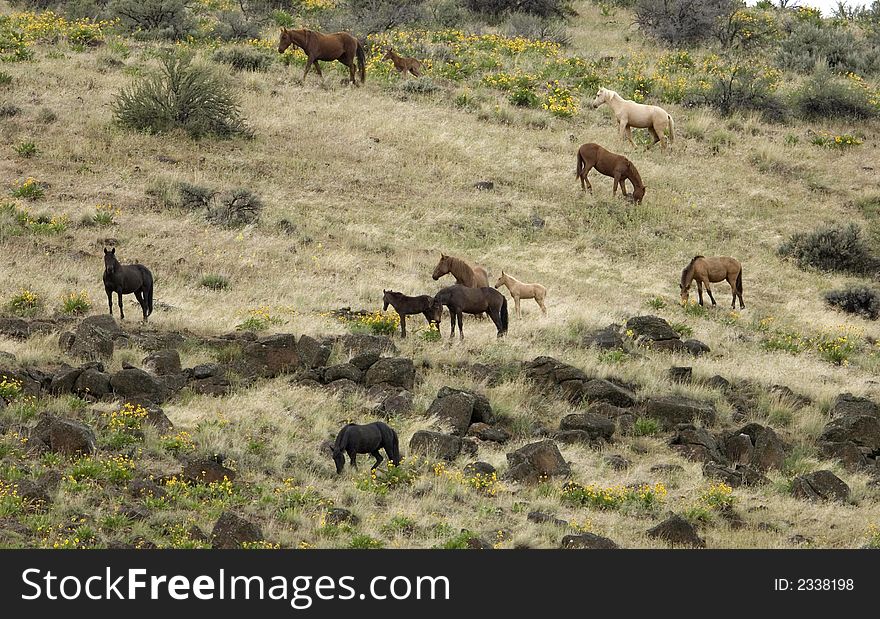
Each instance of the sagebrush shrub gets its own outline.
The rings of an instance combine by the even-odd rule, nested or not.
[[[241,71],[267,71],[275,60],[274,56],[268,52],[251,46],[240,45],[222,48],[215,51],[212,57],[214,61],[229,65],[235,69]]]
[[[845,312],[859,315],[875,321],[880,315],[880,293],[875,289],[864,286],[852,286],[844,289],[830,291],[825,294],[825,299],[828,304]]]
[[[238,103],[229,84],[208,67],[192,64],[193,57],[191,53],[177,53],[167,51],[161,54],[161,66],[159,71],[140,79],[118,95],[114,105],[115,121],[123,127],[154,133],[160,133],[183,128],[193,139],[208,135],[227,137],[235,135],[251,136],[251,132],[243,120]]]
[[[799,115],[812,119],[834,118],[868,119],[880,116],[880,109],[871,102],[869,92],[852,78],[838,78],[833,76],[827,68],[819,68],[792,96],[792,105]]]
[[[728,19],[739,7],[737,0],[638,0],[635,6],[636,22],[641,30],[650,36],[672,45],[690,45],[715,36],[715,29],[720,20]]]
[[[864,74],[880,70],[880,47],[872,45],[867,41],[856,37],[851,30],[824,24],[820,25],[809,22],[801,22],[794,25],[786,38],[780,44],[776,62],[780,67],[804,73],[811,72],[817,63],[824,62],[834,71],[841,73],[853,72]]]
[[[864,273],[876,265],[876,260],[862,239],[860,229],[855,223],[844,226],[824,226],[810,233],[796,233],[778,248],[778,252],[781,256],[791,258],[802,268],[813,268],[825,271],[843,271],[855,273]]]
[[[256,39],[260,37],[260,23],[255,19],[251,19],[241,10],[220,11],[216,16],[217,21],[214,26],[213,33],[216,38],[225,41],[242,41],[252,39]]]
[[[204,208],[209,208],[217,192],[211,188],[195,185],[185,182],[178,183],[178,191],[181,207],[193,210]]]
[[[571,0],[464,0],[464,4],[470,11],[496,16],[506,13],[518,12],[535,15],[542,17],[562,17],[573,13]]]
[[[225,194],[218,199],[219,204],[213,208],[209,209],[208,217],[210,221],[228,227],[237,227],[257,223],[260,218],[263,208],[262,199],[250,190],[245,188],[237,188]]]
[[[108,10],[111,17],[117,19],[124,28],[143,37],[177,40],[195,32],[196,25],[187,7],[185,0],[113,0],[109,5]]]

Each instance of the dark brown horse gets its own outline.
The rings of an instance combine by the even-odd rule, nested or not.
[[[153,277],[150,271],[142,264],[121,265],[115,256],[115,247],[110,250],[104,249],[104,257],[105,267],[103,275],[103,281],[108,299],[110,314],[113,315],[113,293],[117,293],[121,320],[124,316],[122,294],[134,294],[142,309],[144,322],[153,310]]]
[[[416,77],[420,76],[422,63],[415,58],[399,56],[390,46],[383,57],[383,60],[391,60],[395,68],[399,75],[405,76],[409,73]]]
[[[439,325],[439,319],[435,320],[433,317],[435,313],[432,309],[435,303],[434,298],[428,295],[408,296],[402,293],[391,290],[383,290],[383,311],[387,311],[389,304],[393,307],[400,317],[401,335],[402,339],[406,337],[406,322],[405,317],[408,315],[423,314],[430,325],[435,324]]]
[[[710,283],[725,281],[729,283],[733,295],[732,306],[734,309],[739,298],[740,308],[744,308],[743,296],[742,269],[741,264],[736,259],[724,256],[707,258],[699,255],[693,258],[689,264],[682,272],[680,284],[681,298],[682,303],[687,303],[691,284],[696,280],[700,306],[703,305],[703,288],[704,284],[713,306],[716,304],[710,288]]]
[[[508,311],[506,297],[494,288],[488,287],[473,288],[456,284],[440,290],[434,298],[435,303],[432,309],[432,319],[438,322],[442,316],[442,305],[447,306],[450,312],[451,324],[451,330],[450,337],[454,337],[456,320],[457,320],[460,339],[463,339],[462,325],[463,313],[477,314],[488,313],[497,329],[497,337],[503,337],[508,329]]]
[[[364,47],[357,38],[346,32],[341,32],[326,34],[306,29],[291,29],[281,28],[278,48],[278,52],[282,53],[291,45],[295,45],[303,50],[307,57],[303,78],[303,82],[313,64],[316,71],[323,81],[323,76],[318,61],[339,61],[349,69],[351,83],[357,85],[355,69],[355,60],[357,60],[358,70],[361,83],[365,82],[365,64],[366,60]]]
[[[633,186],[633,200],[638,203],[642,201],[645,191],[645,187],[637,170],[629,159],[621,155],[613,153],[594,143],[586,143],[580,147],[577,156],[577,168],[576,175],[581,181],[582,190],[586,191],[587,187],[592,193],[592,187],[587,177],[588,173],[594,168],[601,173],[614,179],[613,190],[615,196],[619,184],[624,196],[628,197],[625,181],[629,180]]]

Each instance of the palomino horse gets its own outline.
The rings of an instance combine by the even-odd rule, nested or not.
[[[710,284],[726,280],[729,284],[733,295],[732,308],[735,308],[738,297],[741,309],[745,308],[742,295],[743,288],[742,281],[742,266],[736,259],[724,256],[720,257],[706,257],[698,255],[693,258],[690,263],[682,272],[680,286],[682,303],[687,303],[691,281],[696,280],[699,299],[699,305],[703,305],[702,289],[704,284],[713,306],[717,305],[710,289]]]
[[[142,309],[144,323],[152,312],[153,307],[153,277],[150,271],[142,264],[121,265],[115,256],[115,247],[110,250],[104,249],[104,257],[105,267],[103,275],[103,282],[108,299],[110,314],[113,315],[113,292],[117,294],[121,320],[124,316],[122,294],[134,294]]]
[[[508,327],[508,316],[507,301],[504,295],[493,288],[488,287],[472,288],[459,284],[455,284],[440,290],[434,298],[435,304],[432,309],[433,313],[432,318],[438,323],[442,316],[442,306],[446,305],[449,309],[451,321],[451,330],[450,337],[454,337],[456,320],[457,320],[460,339],[463,339],[462,324],[463,313],[477,314],[488,313],[497,329],[497,337],[502,337],[506,334]]]
[[[614,178],[613,195],[615,195],[619,184],[624,196],[628,197],[625,181],[629,180],[633,186],[632,200],[641,204],[645,191],[645,187],[637,170],[630,160],[624,156],[613,153],[594,143],[586,143],[581,146],[577,155],[577,168],[576,175],[580,179],[583,192],[588,188],[592,193],[592,187],[587,177],[589,172],[594,168],[601,173]]]
[[[535,283],[531,284],[524,283],[507,274],[502,270],[501,275],[495,285],[496,290],[504,285],[508,288],[515,303],[515,309],[518,318],[521,318],[520,299],[534,299],[539,306],[543,314],[546,315],[546,308],[544,302],[546,295],[546,289],[543,285]]]
[[[357,60],[359,76],[362,84],[365,80],[365,64],[366,60],[364,48],[361,42],[349,33],[341,32],[326,34],[306,29],[292,29],[281,28],[278,48],[278,52],[282,53],[291,45],[295,45],[305,52],[307,59],[303,76],[304,81],[312,65],[323,81],[323,76],[318,61],[338,61],[348,67],[352,84],[357,85],[355,77],[355,59]]]
[[[450,273],[455,277],[456,283],[473,288],[485,287],[489,286],[488,273],[485,268],[480,266],[472,267],[465,261],[455,257],[445,255],[441,253],[441,258],[432,273],[432,279],[436,281],[441,277]]]
[[[401,335],[402,339],[406,337],[406,315],[423,314],[430,325],[435,324],[439,325],[439,320],[434,322],[432,308],[435,303],[434,298],[428,295],[408,296],[402,293],[391,290],[383,290],[383,311],[387,311],[389,305],[392,306],[400,317]]]
[[[383,57],[383,60],[391,60],[399,75],[405,76],[409,73],[416,77],[420,76],[422,63],[418,59],[407,57],[403,57],[394,52],[393,48],[389,47]]]
[[[635,143],[632,138],[630,128],[648,128],[655,140],[651,146],[659,141],[663,150],[667,147],[665,133],[669,128],[669,142],[674,142],[674,122],[670,114],[663,109],[657,106],[641,104],[631,100],[624,99],[615,91],[601,87],[592,103],[592,108],[597,108],[603,104],[607,104],[612,110],[617,120],[621,139],[626,139],[635,147]]]

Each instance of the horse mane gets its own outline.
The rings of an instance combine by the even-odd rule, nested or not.
[[[693,271],[694,265],[697,260],[705,257],[701,255],[698,255],[693,257],[688,266],[684,268],[681,275],[681,279],[680,284],[684,287],[688,273]]]
[[[344,449],[345,445],[345,440],[347,433],[346,431],[355,424],[346,424],[339,432],[336,437],[334,445],[334,450],[340,450]]]
[[[473,278],[474,273],[474,269],[464,260],[453,256],[447,256],[450,266],[450,271],[453,275],[457,275],[453,270],[458,269],[460,275],[462,270],[466,273],[470,273]]]
[[[637,169],[631,161],[627,160],[628,164],[628,168],[630,172],[630,180],[639,186],[644,188],[644,184]]]

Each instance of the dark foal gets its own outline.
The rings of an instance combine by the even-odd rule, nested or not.
[[[144,266],[139,264],[127,265],[121,265],[115,256],[115,247],[110,250],[104,249],[104,257],[105,267],[103,275],[103,281],[108,300],[110,314],[113,315],[113,293],[117,294],[121,320],[124,319],[124,314],[122,296],[126,294],[134,294],[143,311],[143,319],[145,323],[153,308],[153,277],[150,271]]]
[[[347,452],[352,467],[357,469],[356,457],[358,453],[371,454],[376,460],[371,470],[375,469],[383,460],[379,450],[384,448],[390,463],[395,466],[399,465],[400,457],[398,435],[393,429],[383,422],[376,422],[364,425],[350,424],[343,427],[337,435],[333,449],[333,459],[336,465],[337,475],[342,473],[345,461],[344,456]]]
[[[496,289],[488,287],[472,288],[460,284],[456,284],[440,290],[434,298],[435,304],[432,309],[432,318],[438,322],[442,315],[442,306],[446,305],[449,309],[451,321],[451,332],[450,337],[454,337],[456,320],[457,320],[460,339],[463,339],[462,324],[463,313],[478,314],[487,313],[497,328],[497,337],[503,337],[508,329],[508,313],[506,297]]]
[[[435,302],[433,297],[428,295],[410,296],[391,290],[383,290],[383,311],[387,311],[389,304],[393,307],[400,317],[401,335],[402,339],[406,337],[406,315],[423,314],[429,324],[437,324],[439,327],[439,321],[434,321],[433,318],[432,308]]]

